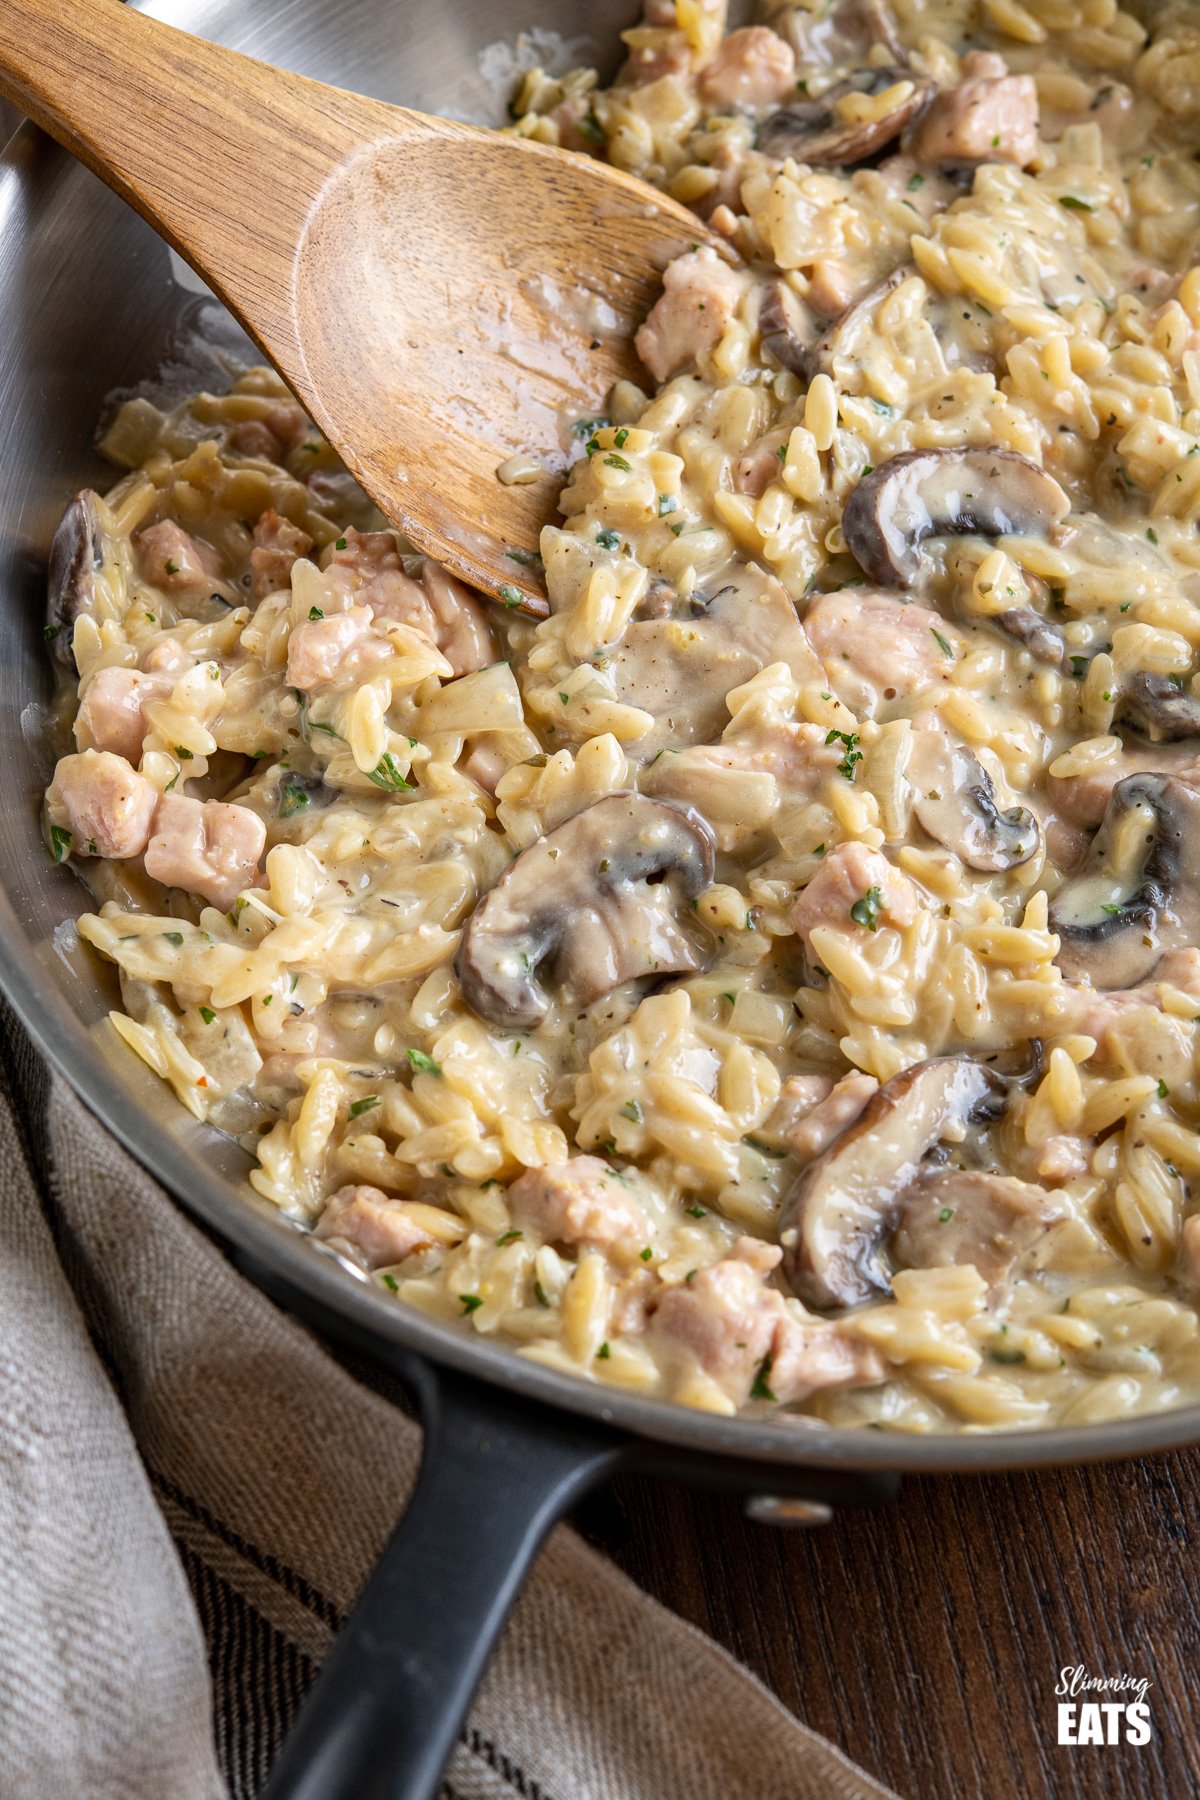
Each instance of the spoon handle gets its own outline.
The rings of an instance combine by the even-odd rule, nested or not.
[[[4,95],[108,183],[190,262],[276,357],[294,333],[290,317],[290,278],[305,220],[328,175],[355,146],[379,134],[402,135],[411,115],[252,60],[151,19],[117,0],[4,0],[0,8],[0,95]]]

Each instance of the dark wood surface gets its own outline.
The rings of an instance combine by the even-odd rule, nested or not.
[[[907,1800],[1102,1800],[1178,1800],[1200,1790],[1200,1450],[1109,1467],[976,1479],[909,1479],[895,1503],[877,1512],[845,1513],[821,1530],[788,1531],[748,1523],[736,1501],[629,1478],[585,1504],[575,1522],[637,1582],[746,1662],[802,1721],[824,1734]],[[1149,1677],[1153,1737],[1147,1747],[1058,1747],[1054,1690],[1060,1668],[1079,1664],[1098,1674]],[[754,1800],[752,1782],[731,1800]]]

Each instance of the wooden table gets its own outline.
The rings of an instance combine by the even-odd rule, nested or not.
[[[586,1503],[574,1522],[639,1584],[739,1656],[794,1712],[908,1800],[1102,1800],[1177,1800],[1200,1791],[1200,1450],[1101,1468],[977,1479],[909,1479],[895,1504],[876,1513],[845,1513],[822,1530],[788,1531],[747,1523],[738,1502],[629,1479]],[[1055,1687],[1061,1667],[1079,1664],[1094,1674],[1147,1676],[1153,1735],[1147,1747],[1058,1747]],[[751,1786],[729,1800],[754,1800]]]

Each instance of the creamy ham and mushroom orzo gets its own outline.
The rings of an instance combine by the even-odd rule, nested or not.
[[[1088,1421],[1200,1398],[1200,676],[1200,10],[1168,3],[1122,12],[1112,0],[845,0],[769,7],[760,24],[726,33],[720,0],[649,0],[616,83],[530,73],[512,107],[517,131],[613,160],[696,207],[732,251],[688,250],[638,338],[648,388],[615,390],[605,418],[579,422],[559,523],[513,554],[513,597],[544,569],[549,618],[487,606],[388,532],[287,393],[261,369],[168,412],[127,403],[105,442],[129,472],[107,496],[79,495],[55,540],[50,635],[71,681],[74,741],[47,793],[48,842],[85,875],[97,903],[79,929],[121,972],[116,1030],[191,1109],[254,1147],[253,1186],[406,1302],[579,1376],[725,1413],[752,1407],[924,1433]]]

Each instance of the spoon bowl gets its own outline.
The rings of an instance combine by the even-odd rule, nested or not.
[[[602,412],[613,382],[639,375],[632,334],[653,302],[665,264],[692,243],[717,243],[694,215],[630,175],[573,153],[394,107],[280,70],[179,32],[113,0],[5,0],[0,12],[0,89],[138,209],[204,278],[254,338],[380,509],[417,546],[473,586],[538,617],[548,608],[532,556],[578,442],[571,425]],[[520,456],[520,480],[500,480],[498,469]]]

